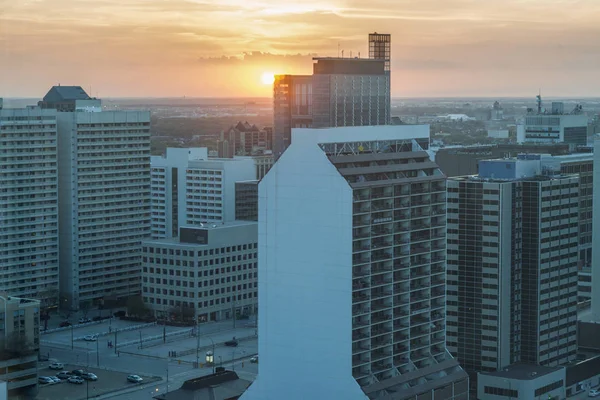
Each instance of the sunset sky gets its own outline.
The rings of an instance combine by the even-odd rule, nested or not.
[[[264,73],[312,73],[311,55],[336,56],[338,45],[348,54],[367,56],[367,34],[374,31],[392,34],[392,97],[462,96],[534,96],[540,88],[548,96],[600,96],[600,0],[196,0],[0,0],[0,97],[42,97],[52,84],[91,86],[93,95],[102,97],[167,96],[210,97],[271,96],[272,88],[261,80]]]

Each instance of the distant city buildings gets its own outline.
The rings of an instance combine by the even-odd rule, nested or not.
[[[304,399],[316,394],[323,399],[414,399],[423,396],[444,399],[468,399],[468,377],[446,350],[445,285],[446,244],[445,225],[445,177],[427,155],[429,134],[427,126],[382,126],[295,130],[291,147],[259,184],[259,355],[259,375],[241,399]]]
[[[57,303],[59,294],[58,170],[57,165],[57,112],[53,110],[45,110],[37,108],[0,110],[0,148],[2,153],[0,157],[0,216],[3,224],[0,233],[0,290],[7,292],[11,296],[40,299],[47,305]]]
[[[260,155],[266,152],[270,153],[273,147],[273,128],[267,127],[260,129],[255,125],[240,121],[237,125],[233,126],[222,132],[217,145],[219,158],[231,158],[235,156],[241,156]]]
[[[481,160],[479,175],[448,179],[447,260],[447,344],[449,349],[471,376],[473,384],[477,372],[496,371],[515,363],[551,366],[565,364],[574,360],[577,352],[577,277],[579,252],[579,178],[576,174],[560,175],[560,164],[543,163],[541,155],[523,155],[515,159]]]
[[[258,243],[257,224],[253,222],[233,222],[225,224],[208,224],[198,227],[181,227],[179,238],[152,240],[143,243],[142,293],[144,304],[152,310],[157,317],[166,317],[174,313],[189,313],[201,322],[229,319],[234,316],[255,314],[257,307],[257,249]]]
[[[314,58],[313,75],[276,75],[274,85],[274,154],[277,159],[291,143],[291,132],[293,128],[319,128],[353,126],[390,125],[391,119],[390,74],[390,52],[391,36],[387,34],[375,34],[369,34],[369,58],[336,58],[326,57]]]
[[[523,122],[517,126],[517,143],[531,142],[536,143],[551,143],[564,142],[569,144],[571,148],[588,145],[588,117],[581,112],[580,105],[570,112],[565,114],[564,103],[560,102],[552,102],[552,106],[550,110],[543,110],[541,96],[537,96],[537,110],[530,109]]]
[[[1,292],[0,300],[0,381],[6,381],[7,399],[27,399],[36,397],[38,389],[38,356],[40,345],[40,301],[10,296],[5,292]]]

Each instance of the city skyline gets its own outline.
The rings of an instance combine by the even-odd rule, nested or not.
[[[0,84],[4,97],[34,97],[40,94],[36,88],[59,84],[82,84],[98,97],[202,97],[271,96],[272,86],[263,82],[265,74],[304,74],[312,72],[312,55],[335,56],[343,49],[345,57],[368,57],[364,39],[367,32],[379,31],[392,34],[392,97],[479,96],[492,93],[497,96],[523,96],[540,89],[549,96],[593,96],[600,87],[593,74],[600,64],[596,41],[600,30],[593,18],[600,10],[600,4],[592,0],[568,1],[510,1],[499,3],[465,0],[411,2],[382,0],[367,2],[356,0],[333,0],[278,3],[272,0],[185,1],[103,0],[91,4],[85,0],[65,1],[31,0],[4,5],[0,21]]]

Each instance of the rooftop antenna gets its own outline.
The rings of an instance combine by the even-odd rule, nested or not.
[[[344,57],[344,50],[341,50],[341,55],[343,59]]]
[[[360,60],[360,52],[358,52],[358,57]]]
[[[542,89],[539,89],[539,93],[537,97],[536,95],[537,103],[538,114],[541,114],[542,105],[541,90]]]
[[[339,59],[340,55],[340,44],[338,41],[337,50],[337,56]]]

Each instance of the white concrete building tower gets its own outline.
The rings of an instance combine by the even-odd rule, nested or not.
[[[241,399],[247,400],[284,399],[415,399],[422,394],[435,399],[468,399],[468,377],[445,348],[445,177],[427,155],[429,131],[427,126],[378,126],[294,130],[292,144],[259,184],[259,375]]]
[[[107,295],[124,297],[141,293],[141,241],[150,238],[150,113],[145,111],[101,111],[100,100],[94,100],[97,104],[90,104],[91,100],[83,100],[80,108],[78,98],[71,99],[69,87],[55,87],[50,92],[56,92],[63,97],[52,100],[66,111],[57,112],[58,134],[60,265],[60,281],[61,305],[76,309],[84,302],[99,302]]]
[[[57,132],[56,111],[36,108],[0,110],[0,219],[2,228],[0,232],[0,291],[5,291],[11,296],[35,298],[54,304],[58,299],[59,262],[58,239],[58,207]]]
[[[185,196],[185,212],[180,214],[180,226],[197,226],[202,223],[223,223],[235,221],[235,182],[256,179],[255,162],[250,158],[211,158],[207,160],[191,160],[186,171]]]
[[[181,212],[185,212],[186,187],[186,171],[190,160],[208,160],[208,148],[167,148],[165,156],[151,156],[151,193],[152,197],[151,206],[151,235],[152,239],[172,238],[178,236],[179,228],[179,217]],[[184,205],[181,211],[180,204]]]
[[[592,285],[591,300],[592,307],[591,311],[593,320],[600,321],[600,284],[597,283],[600,282],[600,251],[592,251],[592,282],[596,282],[596,284]],[[593,206],[594,210],[600,210],[600,138],[596,138],[594,142],[594,157],[593,180]],[[600,212],[593,212],[593,230],[592,243],[600,243]]]

